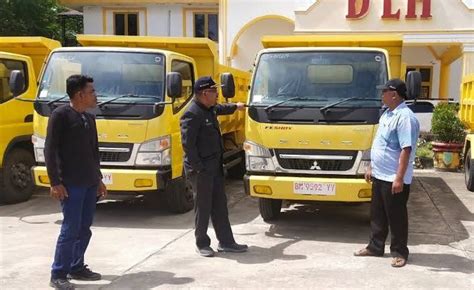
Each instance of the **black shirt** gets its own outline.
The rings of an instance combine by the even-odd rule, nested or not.
[[[61,184],[75,186],[91,186],[99,184],[101,178],[97,131],[94,115],[86,112],[80,113],[75,110],[69,105],[65,105],[55,109],[52,113],[48,123],[47,133],[45,147],[45,159],[49,178],[52,186]]]
[[[199,172],[206,169],[209,170],[216,169],[211,167],[222,166],[222,155],[224,150],[217,115],[224,115],[234,113],[237,107],[235,104],[219,104],[209,109],[194,99],[180,119],[182,143],[185,154],[184,166],[187,171],[192,172]]]

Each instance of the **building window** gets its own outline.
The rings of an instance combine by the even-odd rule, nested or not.
[[[139,21],[138,12],[115,12],[114,15],[114,34],[117,35],[139,35]]]
[[[421,76],[421,92],[420,99],[427,99],[431,98],[432,82],[432,67],[408,67],[407,66],[405,80],[408,73],[408,72],[412,71],[416,71],[420,72]]]
[[[0,104],[8,101],[12,99],[13,95],[10,89],[9,84],[10,75],[11,71],[15,70],[19,70],[23,75],[25,79],[25,86],[21,93],[24,93],[27,89],[27,82],[26,65],[24,62],[15,60],[0,59]]]
[[[194,15],[194,37],[206,37],[214,41],[218,42],[218,13],[209,13],[195,12]]]

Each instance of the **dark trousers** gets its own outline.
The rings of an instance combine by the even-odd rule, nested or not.
[[[407,245],[408,235],[408,224],[407,205],[410,189],[410,185],[405,184],[401,193],[392,194],[392,183],[380,180],[374,178],[372,186],[371,217],[371,232],[370,241],[367,249],[378,255],[384,255],[385,243],[390,227],[391,237],[391,242],[390,249],[392,257],[399,257],[408,258],[409,252]]]
[[[62,210],[64,216],[59,237],[57,242],[54,260],[51,273],[53,278],[66,278],[67,274],[79,271],[84,267],[84,256],[92,234],[90,228],[92,224],[96,206],[98,186],[88,187],[66,186],[69,196],[61,202]]]
[[[198,248],[210,246],[211,242],[207,232],[210,217],[212,222],[219,243],[226,245],[231,244],[235,242],[231,228],[228,216],[227,200],[224,188],[224,177],[222,173],[211,174],[206,172],[198,173],[199,174],[194,173],[189,176],[195,196],[195,232],[196,244]]]

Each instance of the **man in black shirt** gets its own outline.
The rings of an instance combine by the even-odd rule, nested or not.
[[[217,115],[233,114],[236,109],[244,110],[244,103],[230,104],[216,104],[218,94],[216,84],[211,77],[202,77],[195,82],[194,89],[195,95],[193,101],[181,118],[181,132],[183,148],[185,153],[185,172],[191,183],[196,198],[195,203],[195,234],[197,250],[200,255],[211,258],[214,254],[214,250],[210,246],[210,239],[207,234],[209,218],[211,218],[219,244],[217,249],[221,252],[243,252],[247,251],[247,245],[240,245],[235,242],[228,217],[227,201],[224,189],[223,160],[223,145]]]
[[[60,200],[64,218],[56,247],[54,262],[52,266],[50,285],[57,289],[74,289],[68,278],[83,280],[101,280],[101,274],[90,271],[84,263],[84,255],[92,234],[90,229],[95,211],[97,198],[105,197],[107,193],[100,170],[97,132],[95,118],[92,114],[85,111],[96,106],[97,100],[92,78],[81,75],[71,75],[66,82],[68,95],[70,99],[70,104],[59,107],[52,112],[48,125],[45,147],[45,158],[48,175],[51,183],[50,195],[56,199]]]

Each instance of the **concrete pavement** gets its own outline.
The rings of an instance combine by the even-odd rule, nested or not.
[[[86,259],[92,269],[103,273],[104,280],[97,282],[78,282],[77,287],[93,289],[208,288],[324,288],[332,287],[355,288],[473,288],[474,256],[474,194],[465,190],[462,173],[418,172],[412,188],[409,204],[410,227],[409,246],[411,252],[408,266],[397,270],[390,266],[391,259],[388,253],[382,258],[363,258],[351,256],[353,252],[365,246],[369,233],[368,204],[356,205],[327,204],[293,205],[287,207],[279,220],[269,225],[259,217],[257,200],[244,195],[241,181],[229,181],[227,187],[230,200],[230,216],[237,242],[250,244],[249,252],[242,254],[219,254],[213,258],[203,258],[194,253],[193,214],[173,215],[163,210],[153,209],[138,201],[99,203],[92,238]],[[51,261],[62,216],[57,203],[53,202],[44,191],[28,202],[15,205],[0,206],[0,288],[47,289]],[[209,229],[216,247],[213,230]]]

